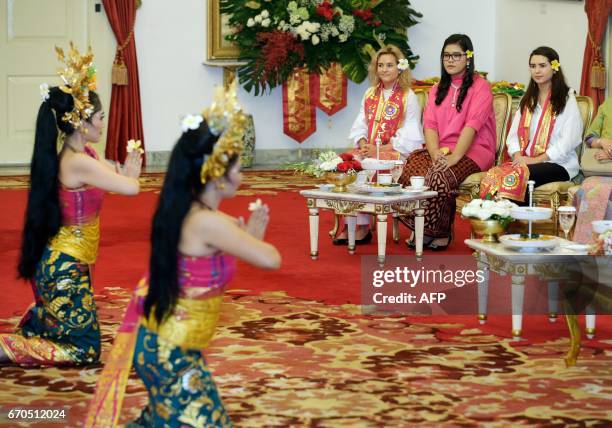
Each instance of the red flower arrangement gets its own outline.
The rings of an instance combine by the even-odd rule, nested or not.
[[[338,156],[342,159],[342,162],[337,165],[335,169],[339,172],[342,172],[355,171],[355,172],[363,170],[361,163],[356,159],[355,159],[353,155],[349,153],[343,153]]]

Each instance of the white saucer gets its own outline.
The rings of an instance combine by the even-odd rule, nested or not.
[[[377,195],[399,193],[402,191],[401,185],[397,184],[380,186],[381,185],[370,185],[367,184],[359,186],[355,186],[355,189],[361,192],[368,193],[373,195]]]
[[[402,191],[408,193],[413,193],[422,192],[427,190],[430,188],[427,186],[420,187],[418,188],[413,188],[412,186],[408,186],[404,188],[403,187]]]
[[[570,250],[579,253],[586,253],[590,250],[590,245],[584,244],[572,243],[574,244],[562,245],[561,248]]]
[[[331,191],[334,187],[334,185],[332,184],[320,184],[317,186],[319,190],[324,191]]]
[[[499,236],[499,240],[502,245],[507,248],[523,252],[535,252],[554,249],[559,245],[559,239],[556,237],[548,235],[543,235],[538,238],[532,239],[523,239],[520,234],[512,234],[508,235]]]

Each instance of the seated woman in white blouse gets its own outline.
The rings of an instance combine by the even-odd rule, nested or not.
[[[405,56],[399,48],[393,45],[387,45],[376,53],[369,66],[369,76],[371,83],[362,100],[359,114],[353,124],[349,137],[354,142],[356,153],[362,158],[376,158],[376,140],[381,142],[379,151],[381,159],[389,159],[402,160],[415,150],[422,148],[424,141],[421,124],[421,109],[416,96],[410,88],[411,76]],[[372,237],[369,229],[370,215],[358,215],[357,219],[356,244],[368,243]],[[346,228],[333,241],[335,245],[343,245],[347,243],[347,233]]]
[[[529,61],[531,79],[527,90],[520,103],[519,110],[515,116],[506,142],[508,153],[511,157],[512,161],[488,171],[481,184],[481,197],[495,194],[521,202],[525,201],[525,196],[528,180],[534,180],[536,187],[555,181],[568,181],[577,175],[580,167],[575,149],[582,141],[583,123],[573,91],[566,84],[557,52],[549,47],[539,47],[531,53]]]

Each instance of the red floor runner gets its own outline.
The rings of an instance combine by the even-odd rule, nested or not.
[[[229,288],[262,291],[283,290],[295,297],[323,301],[329,304],[360,303],[360,255],[376,255],[376,243],[358,247],[358,255],[349,255],[345,248],[332,246],[327,234],[332,226],[332,214],[324,211],[320,217],[319,260],[313,261],[309,259],[308,217],[304,198],[295,192],[280,191],[276,196],[263,196],[264,201],[271,207],[271,222],[267,239],[279,248],[283,257],[283,265],[279,271],[268,272],[240,263],[237,276]],[[95,268],[94,283],[97,290],[111,286],[132,288],[146,269],[149,247],[150,222],[158,196],[155,192],[145,192],[135,197],[107,195],[101,217],[102,235],[99,258]],[[20,242],[26,190],[0,190],[3,206],[0,212],[0,273],[4,297],[0,305],[0,317],[23,311],[31,301],[31,292],[28,285],[16,279],[15,269]],[[545,337],[549,339],[551,334],[567,337],[567,332],[562,321],[552,325],[547,322],[545,316],[527,316],[524,322],[525,336],[532,340]],[[469,235],[469,223],[458,218],[455,224],[455,240],[445,255],[468,255],[472,252],[462,243]],[[233,215],[248,216],[247,206],[254,196],[240,196],[223,203],[222,209]],[[492,316],[485,327],[493,334],[508,336],[510,331],[510,316]],[[402,227],[400,244],[394,244],[388,235],[387,255],[410,255],[403,242],[408,232]],[[510,287],[500,287],[501,295],[489,297],[490,304],[510,305]],[[610,317],[598,317],[598,337],[610,336],[612,325]],[[457,318],[478,326],[474,315]],[[431,322],[450,321],[448,317],[428,317]],[[528,303],[533,297],[527,286],[525,299]]]

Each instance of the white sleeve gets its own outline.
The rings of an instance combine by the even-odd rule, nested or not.
[[[368,139],[368,125],[366,120],[364,107],[365,101],[365,94],[361,101],[359,113],[354,122],[352,126],[350,131],[349,138],[354,143],[354,147],[358,149],[358,141],[363,138]]]
[[[511,158],[512,154],[521,150],[518,135],[518,128],[520,121],[521,113],[519,109],[515,114],[509,131],[506,139],[506,143],[507,151]]]
[[[552,163],[564,163],[576,148],[582,141],[583,124],[580,112],[574,95],[572,93],[567,100],[565,108],[561,114],[556,119],[553,133],[546,152]]]
[[[408,97],[407,95],[404,108],[405,114],[404,120],[402,125],[391,139],[394,150],[398,151],[405,157],[415,150],[423,148],[424,140],[421,121],[421,109],[417,97],[413,91],[409,90]]]

